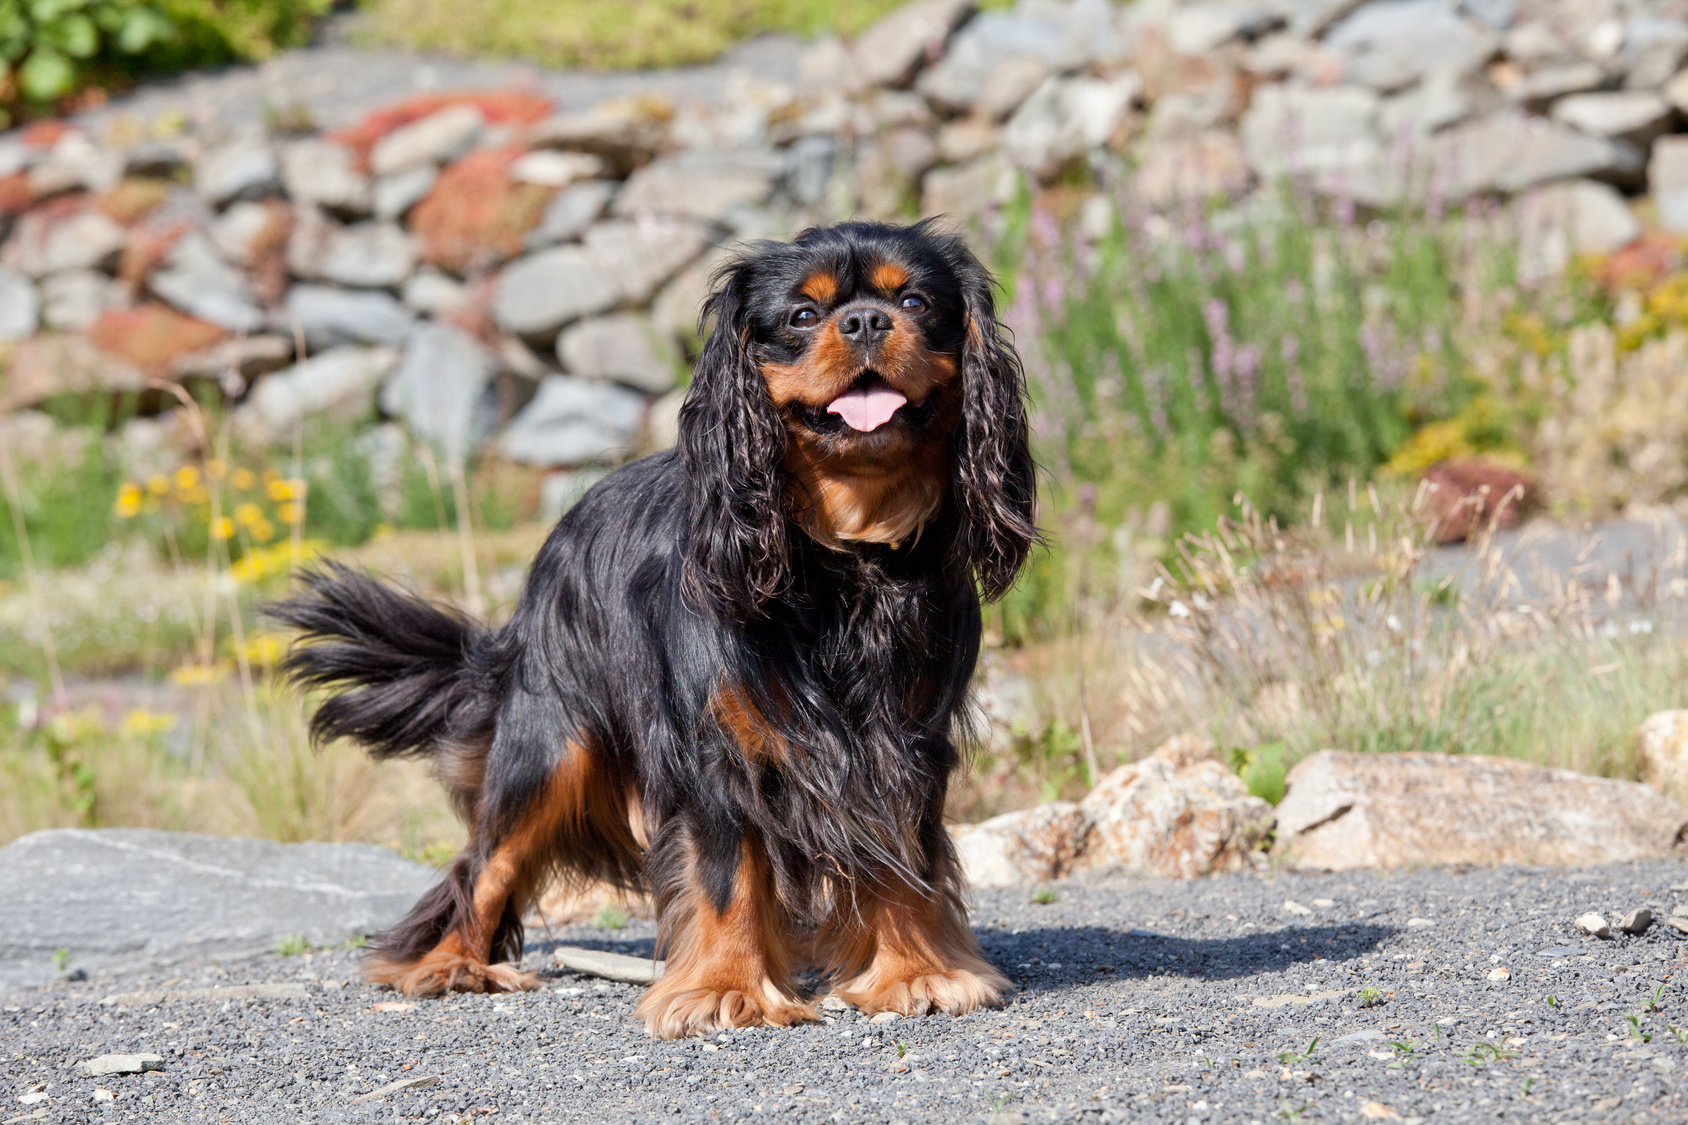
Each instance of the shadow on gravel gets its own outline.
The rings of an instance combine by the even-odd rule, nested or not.
[[[1096,981],[1171,974],[1196,979],[1231,979],[1280,970],[1321,958],[1339,962],[1367,953],[1398,932],[1397,927],[1355,922],[1306,926],[1213,939],[1185,938],[1138,929],[1119,930],[1093,926],[1037,928],[1015,933],[1000,930],[986,931],[979,935],[988,958],[1028,991],[1040,991]]]

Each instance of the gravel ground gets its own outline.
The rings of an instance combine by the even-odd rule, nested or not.
[[[1036,904],[1025,891],[980,892],[973,916],[987,952],[1020,986],[1003,1010],[872,1025],[852,1011],[828,1012],[824,1025],[730,1032],[705,1041],[653,1042],[631,1018],[638,989],[551,971],[537,993],[395,1004],[392,994],[356,983],[355,953],[336,950],[117,979],[67,983],[6,998],[0,1016],[0,1121],[465,1121],[733,1121],[749,1117],[792,1122],[1299,1121],[1683,1121],[1688,1049],[1671,1027],[1688,1023],[1683,937],[1656,924],[1646,935],[1601,941],[1576,935],[1570,922],[1586,909],[1614,918],[1647,902],[1662,916],[1688,888],[1688,863],[1652,862],[1576,870],[1489,869],[1057,884],[1054,903]],[[99,1003],[112,992],[282,981],[304,983],[304,999],[180,1001],[132,1008]],[[556,940],[648,954],[648,922],[613,931],[583,927],[555,933]],[[144,1075],[80,1076],[75,1064],[99,1054],[159,1053],[164,1069]],[[397,1079],[422,1077],[435,1083],[358,1102],[354,1100]],[[550,939],[530,942],[528,968],[548,964]]]

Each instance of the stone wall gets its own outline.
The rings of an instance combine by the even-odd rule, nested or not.
[[[677,104],[652,95],[566,112],[523,90],[420,97],[375,113],[354,128],[304,136],[254,122],[243,131],[113,117],[102,132],[48,122],[0,138],[0,333],[9,352],[0,386],[0,440],[41,439],[49,424],[32,410],[61,392],[141,391],[170,379],[221,394],[248,440],[286,442],[316,414],[380,416],[451,454],[481,450],[551,471],[586,471],[553,491],[565,496],[604,464],[672,443],[681,383],[710,273],[732,243],[844,217],[947,213],[962,224],[987,217],[1028,182],[1118,187],[1149,210],[1247,198],[1280,178],[1369,207],[1414,197],[1442,207],[1473,197],[1520,197],[1529,271],[1558,270],[1574,253],[1614,251],[1642,234],[1631,196],[1647,190],[1660,228],[1688,233],[1688,136],[1673,136],[1688,105],[1688,0],[1376,0],[1026,1],[977,14],[965,0],[915,0],[849,43],[826,39],[807,48],[796,85],[742,78],[721,102]],[[116,444],[140,471],[191,455],[197,437],[155,388]],[[1099,192],[1075,211],[1092,231],[1113,223],[1118,200]]]

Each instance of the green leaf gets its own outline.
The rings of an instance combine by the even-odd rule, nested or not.
[[[154,43],[167,39],[174,29],[166,17],[152,9],[144,7],[135,7],[126,12],[116,36],[116,46],[120,52],[132,54],[142,52]]]
[[[75,13],[62,18],[43,30],[42,41],[74,58],[83,59],[93,56],[99,48],[99,36],[95,23],[84,14]]]
[[[19,69],[19,82],[25,96],[35,101],[49,101],[69,92],[75,86],[76,72],[74,64],[62,54],[50,47],[37,47]]]
[[[87,0],[30,0],[28,7],[31,20],[39,26],[50,24],[64,15],[83,7]]]

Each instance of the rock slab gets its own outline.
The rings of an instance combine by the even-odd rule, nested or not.
[[[1286,798],[1279,804],[1275,858],[1295,869],[1318,870],[1457,864],[1579,865],[1665,857],[1676,853],[1688,821],[1688,808],[1638,783],[1594,777],[1506,758],[1422,753],[1370,754],[1324,751],[1305,758],[1288,773]]]
[[[6,903],[7,924],[0,932],[0,986],[39,986],[55,979],[54,953],[67,949],[71,966],[96,974],[124,972],[185,961],[250,957],[270,950],[282,935],[300,934],[313,944],[336,944],[394,923],[436,878],[435,872],[384,849],[367,844],[281,843],[139,829],[58,829],[31,833],[0,850],[0,900]]]

